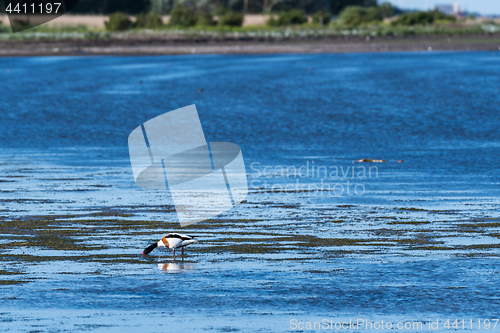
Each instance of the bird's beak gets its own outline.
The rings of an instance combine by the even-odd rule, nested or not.
[[[157,243],[153,243],[155,244],[152,244],[143,251],[143,255],[147,255],[151,252],[158,246]]]

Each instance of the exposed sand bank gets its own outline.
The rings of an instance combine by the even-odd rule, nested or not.
[[[234,38],[214,39],[192,39],[173,37],[157,37],[147,38],[139,36],[125,39],[118,36],[107,39],[89,40],[33,41],[12,41],[0,43],[0,56],[69,55],[158,55],[181,54],[252,54],[275,53],[341,53],[364,52],[430,51],[499,51],[500,45],[500,35],[481,35],[477,36],[450,37],[444,36],[380,37],[368,40],[364,37],[360,37],[317,39],[305,39],[271,40]]]

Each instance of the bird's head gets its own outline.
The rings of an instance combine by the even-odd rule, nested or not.
[[[165,237],[164,236],[161,240],[156,243],[152,244],[143,251],[143,255],[146,255],[153,251],[155,248],[159,247],[163,247],[167,246],[168,248],[168,242],[167,242]]]

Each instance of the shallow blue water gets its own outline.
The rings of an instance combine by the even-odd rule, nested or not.
[[[366,237],[365,217],[381,208],[380,216],[398,217],[404,212],[391,210],[402,206],[458,211],[434,216],[427,212],[412,212],[409,218],[441,223],[448,221],[498,216],[500,188],[500,109],[500,54],[488,52],[422,53],[229,56],[223,55],[146,57],[45,57],[0,59],[0,86],[5,96],[0,101],[0,181],[0,208],[8,209],[8,217],[74,213],[97,208],[171,204],[166,194],[138,189],[134,182],[128,158],[127,137],[134,128],[159,114],[195,103],[207,141],[226,141],[238,144],[243,152],[251,190],[248,206],[239,206],[221,218],[263,218],[279,234],[281,223],[288,223],[285,230],[335,238],[344,230],[324,223],[320,210],[343,204],[360,204],[359,208],[347,212],[331,211],[332,219],[341,218],[351,225],[350,237]],[[282,253],[261,255],[195,254],[187,262],[195,267],[167,276],[156,265],[170,260],[170,254],[161,253],[142,264],[81,264],[75,267],[74,263],[40,264],[28,272],[39,281],[4,288],[2,311],[26,307],[24,295],[32,293],[30,301],[32,311],[48,308],[82,310],[68,320],[75,324],[91,309],[140,312],[140,318],[117,327],[141,326],[160,294],[171,298],[171,307],[162,307],[174,317],[198,322],[183,330],[220,329],[230,317],[240,322],[230,324],[245,332],[244,322],[254,321],[252,329],[278,331],[288,329],[287,321],[298,314],[305,320],[319,314],[380,315],[450,316],[455,314],[492,317],[498,305],[497,249],[490,250],[493,257],[462,259],[451,256],[393,250],[371,256],[359,254],[344,258],[329,257],[323,249],[297,251],[284,248]],[[363,184],[364,195],[347,194],[328,196],[261,192],[265,186],[293,184],[297,181],[304,186],[321,182]],[[129,242],[97,253],[137,253],[151,238],[127,235]],[[135,217],[161,221],[175,216],[152,211]],[[280,168],[305,167],[307,176],[280,173]],[[24,325],[32,329],[38,319],[54,317],[54,313],[33,315]],[[391,162],[374,164],[352,163],[361,158],[385,159]],[[273,325],[252,315],[264,316],[283,313]],[[357,171],[374,166],[373,176],[359,177]],[[325,276],[311,271],[339,269],[341,273]],[[461,244],[481,244],[485,240],[465,238]],[[108,314],[97,323],[105,323],[118,315]],[[3,252],[17,254],[31,249],[10,249]],[[271,206],[276,203],[290,203],[298,207]],[[23,314],[11,312],[17,324]],[[17,198],[48,201],[16,202]],[[117,239],[101,235],[103,243]],[[314,168],[327,167],[328,176]],[[329,176],[337,167],[338,177]],[[252,230],[263,232],[264,226]]]
[[[64,146],[74,149],[71,155],[61,158],[60,163],[101,165],[108,164],[128,166],[127,137],[136,126],[162,113],[191,104],[196,104],[207,141],[229,141],[241,146],[248,169],[252,161],[267,165],[301,166],[314,160],[317,166],[348,165],[354,160],[365,158],[405,161],[404,165],[394,164],[379,165],[380,170],[396,176],[391,180],[404,183],[408,180],[439,190],[445,182],[448,189],[478,191],[475,195],[498,196],[499,167],[497,161],[500,145],[500,115],[498,108],[500,96],[500,54],[484,52],[472,53],[434,53],[417,53],[314,55],[228,56],[224,55],[152,57],[63,57],[5,58],[0,60],[0,84],[5,97],[1,100],[0,147],[54,152]],[[82,150],[81,147],[106,148],[106,151]]]

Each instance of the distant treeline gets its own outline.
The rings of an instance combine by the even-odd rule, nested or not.
[[[115,12],[123,12],[131,14],[135,14],[147,12],[151,9],[151,0],[80,0],[78,4],[71,12],[81,14],[109,14]]]
[[[298,9],[310,14],[320,11],[329,12],[334,15],[338,15],[343,9],[349,6],[356,6],[371,7],[377,5],[377,0],[80,0],[78,5],[72,11],[73,13],[88,14],[108,14],[116,12],[121,12],[133,14],[153,12],[164,15],[169,14],[178,3],[183,3],[194,8],[197,12],[214,12],[218,8],[223,7],[236,12],[255,13],[264,13],[286,11],[294,9]]]

